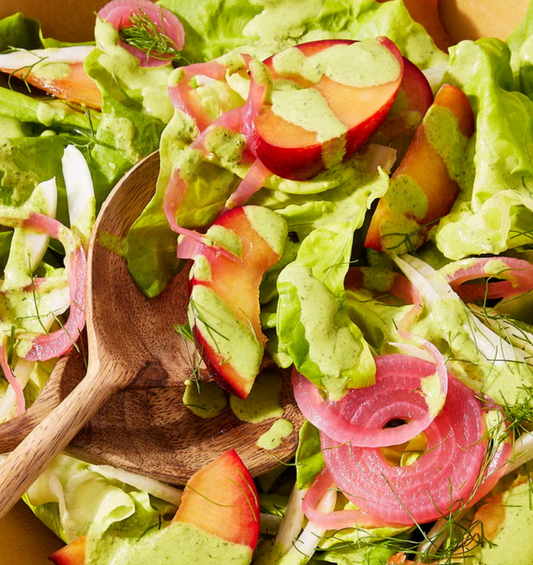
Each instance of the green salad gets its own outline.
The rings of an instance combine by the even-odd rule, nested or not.
[[[507,42],[492,38],[463,41],[443,52],[400,0],[262,0],[126,2],[114,0],[96,15],[94,44],[74,45],[43,37],[38,22],[18,13],[0,21],[0,279],[2,286],[0,358],[0,423],[21,414],[38,398],[58,358],[74,348],[84,325],[84,261],[92,226],[103,201],[122,175],[159,148],[161,164],[155,195],[119,246],[134,280],[147,297],[157,297],[183,268],[190,268],[189,323],[175,330],[194,342],[213,380],[191,382],[183,405],[202,418],[217,415],[229,403],[237,418],[259,422],[266,412],[273,426],[257,449],[271,450],[292,433],[300,434],[297,452],[266,475],[252,479],[235,449],[215,460],[183,485],[170,485],[118,469],[59,455],[23,497],[35,514],[67,544],[50,558],[56,563],[97,565],[185,563],[386,565],[402,564],[528,565],[533,562],[533,513],[530,476],[533,445],[533,137],[533,7]],[[295,432],[273,399],[280,392],[281,374],[290,381],[305,423]]]

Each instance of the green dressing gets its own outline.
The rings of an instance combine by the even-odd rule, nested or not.
[[[218,224],[210,227],[206,235],[212,243],[220,246],[230,252],[234,255],[242,258],[243,250],[242,242],[238,235],[232,230]]]
[[[230,405],[233,412],[238,419],[244,421],[252,423],[258,423],[271,418],[278,418],[282,416],[284,411],[280,402],[280,398],[283,382],[281,375],[274,371],[268,370],[264,370],[256,379],[251,391],[246,399],[241,399],[235,396],[230,396]]]
[[[283,119],[308,131],[316,133],[317,142],[321,143],[344,135],[348,128],[337,118],[320,92],[312,87],[308,89],[274,91],[272,95],[272,111]],[[280,139],[280,144],[284,140]]]
[[[418,220],[422,220],[427,213],[428,207],[428,201],[424,191],[409,175],[401,174],[391,180],[387,196],[390,202],[389,206],[399,215],[408,215]]]
[[[246,141],[244,135],[232,131],[225,127],[212,127],[206,137],[205,142],[206,149],[219,157],[223,162],[237,164],[241,161],[243,152],[246,146]]]
[[[221,357],[227,363],[231,363],[237,373],[248,379],[253,380],[258,373],[263,356],[263,348],[249,324],[244,323],[236,318],[230,307],[211,289],[203,285],[195,285],[191,294],[189,312],[196,317],[191,324],[192,328],[195,324],[208,343]]]
[[[293,424],[289,421],[284,419],[279,419],[273,424],[269,430],[260,436],[257,442],[258,447],[268,450],[274,449],[280,446],[283,440],[293,432],[294,428]]]
[[[533,529],[533,512],[531,506],[531,486],[527,479],[503,493],[500,503],[503,513],[503,522],[498,529],[495,536],[491,536],[490,543],[483,543],[472,552],[472,556],[465,560],[466,565],[530,565],[533,552],[533,537],[531,533]]]
[[[286,222],[281,216],[262,206],[248,206],[244,209],[247,218],[250,222],[254,229],[268,244],[277,255],[282,255],[287,235],[287,226]]]
[[[46,62],[46,58],[42,63],[39,63],[33,67],[32,71],[35,76],[46,81],[51,81],[64,79],[68,78],[71,72],[71,66],[67,63],[58,62],[52,63]]]
[[[207,258],[203,255],[197,255],[194,260],[194,268],[193,272],[195,279],[202,281],[208,281],[212,280],[211,266]]]
[[[227,394],[214,382],[200,382],[186,381],[186,385],[182,403],[197,416],[203,418],[210,418],[215,417],[223,411],[227,404]]]
[[[310,361],[316,364],[323,375],[322,386],[328,390],[330,398],[341,398],[345,392],[346,382],[340,377],[342,372],[355,366],[360,362],[361,348],[348,327],[336,327],[334,320],[339,310],[339,302],[337,297],[331,293],[324,283],[313,276],[311,270],[305,267],[291,265],[281,272],[277,284],[290,284],[295,298],[299,303],[299,324],[305,332],[298,341],[307,349],[307,356]]]
[[[460,186],[464,186],[472,172],[469,157],[469,153],[465,150],[469,140],[460,132],[457,119],[450,109],[439,105],[433,104],[424,117],[424,132],[430,144],[442,158],[452,179],[458,182]]]
[[[204,531],[191,524],[180,522],[173,522],[158,531],[150,531],[140,538],[108,534],[96,539],[91,543],[91,537],[87,545],[86,565],[156,565],[194,564],[199,565],[248,565],[252,557],[252,551],[250,547],[240,544],[231,543]]]
[[[436,417],[444,405],[446,399],[442,392],[440,380],[438,373],[435,373],[427,377],[421,379],[421,388],[427,404],[429,413],[432,417]]]
[[[368,40],[347,44],[337,44],[314,55],[307,57],[298,49],[292,49],[288,52],[279,54],[274,56],[274,68],[277,73],[287,75],[298,73],[306,79],[315,84],[325,75],[333,81],[344,85],[365,88],[387,83],[397,79],[400,72],[400,64],[394,55],[385,47],[375,40]]]

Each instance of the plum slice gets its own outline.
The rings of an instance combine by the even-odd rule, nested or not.
[[[194,261],[190,282],[189,318],[197,346],[208,368],[218,382],[225,390],[242,398],[247,396],[259,371],[263,357],[266,339],[261,329],[259,297],[259,286],[265,272],[278,261],[283,250],[287,233],[286,223],[277,213],[259,206],[241,206],[225,212],[210,228],[205,235],[205,239],[213,244],[199,244],[193,256]]]
[[[248,105],[254,110],[247,112],[248,142],[252,153],[273,173],[288,179],[305,180],[337,165],[351,156],[367,141],[384,120],[394,101],[403,77],[404,61],[396,46],[388,38],[380,37],[363,41],[339,40],[324,40],[301,44],[280,52],[266,60],[264,66],[250,65],[251,83]]]
[[[392,176],[388,191],[380,200],[372,218],[365,242],[366,247],[394,255],[412,251],[425,242],[430,230],[440,218],[449,213],[459,193],[461,176],[464,172],[464,162],[467,146],[475,130],[474,115],[468,98],[457,86],[443,85],[437,94],[404,158]]]

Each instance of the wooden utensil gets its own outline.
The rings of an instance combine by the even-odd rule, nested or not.
[[[285,378],[281,401],[285,410],[283,416],[294,423],[295,431],[276,449],[270,452],[256,446],[257,438],[272,426],[272,420],[255,425],[238,420],[228,408],[215,419],[201,419],[182,404],[185,380],[192,376],[190,353],[183,339],[174,329],[176,324],[183,324],[187,318],[187,272],[183,271],[159,297],[149,300],[139,290],[128,273],[125,260],[104,243],[124,237],[153,194],[159,168],[159,155],[153,154],[138,165],[118,184],[104,204],[97,220],[89,249],[87,321],[88,363],[86,368],[83,354],[74,354],[61,361],[44,392],[45,401],[40,406],[36,404],[27,423],[28,429],[55,405],[53,409],[7,458],[0,468],[0,517],[6,513],[56,455],[72,442],[67,451],[77,457],[94,463],[106,463],[172,483],[185,483],[194,472],[228,449],[235,448],[253,475],[262,474],[290,457],[297,447],[297,431],[303,419],[294,404],[289,379]],[[131,390],[123,390],[137,383],[154,388]],[[77,432],[88,422],[87,426],[76,436]]]

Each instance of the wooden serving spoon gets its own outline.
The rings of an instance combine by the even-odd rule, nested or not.
[[[150,300],[138,289],[128,272],[125,260],[103,242],[124,237],[153,194],[159,169],[159,154],[153,154],[140,163],[117,185],[104,204],[97,220],[89,248],[87,318],[88,364],[86,368],[83,354],[73,354],[60,361],[43,393],[44,401],[33,405],[31,415],[25,420],[26,432],[47,413],[44,418],[0,465],[0,518],[8,511],[57,454],[71,442],[68,453],[89,462],[109,464],[174,484],[185,483],[193,473],[230,448],[235,448],[253,475],[259,475],[273,468],[293,454],[298,442],[297,432],[303,419],[295,405],[289,379],[285,377],[281,398],[285,418],[294,423],[294,432],[272,451],[266,451],[256,445],[259,436],[270,428],[272,420],[255,425],[238,420],[228,408],[212,420],[199,418],[183,405],[184,381],[190,377],[193,369],[187,344],[174,328],[187,320],[187,272],[183,270],[160,296]],[[149,388],[125,389],[135,384]]]

